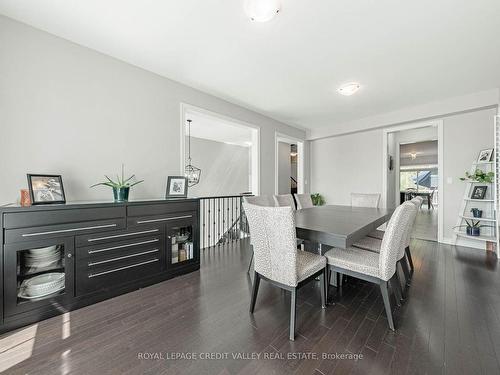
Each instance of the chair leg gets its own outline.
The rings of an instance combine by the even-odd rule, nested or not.
[[[395,330],[394,325],[392,313],[392,310],[389,297],[388,286],[388,282],[383,280],[380,284],[380,288],[383,299],[384,304],[387,317],[389,326],[390,329],[394,331]]]
[[[252,253],[250,261],[248,267],[247,273],[250,273],[250,271],[252,263],[254,257],[254,253],[252,249]]]
[[[399,262],[405,276],[405,285],[409,287],[411,282],[410,283],[411,277],[410,272],[406,258],[406,254]]]
[[[396,274],[388,281],[388,283],[392,289],[393,292],[395,296],[396,304],[399,308],[401,306],[401,302],[402,298],[401,292],[400,285],[398,285],[398,280]]]
[[[410,267],[410,275],[412,276],[414,272],[414,267],[410,250],[410,248],[409,246],[405,248],[405,253],[407,257]]]
[[[395,278],[394,282],[397,284],[397,288],[401,298],[401,301],[405,301],[406,300],[406,296],[405,289],[402,285],[401,283],[401,279],[397,269],[397,263],[396,265],[396,269]],[[404,286],[407,284],[403,284]],[[402,266],[401,267],[402,269]]]
[[[255,306],[257,296],[260,283],[260,275],[256,272],[254,272],[254,280],[252,294],[250,308],[250,313],[252,313],[253,314]]]
[[[327,285],[327,267],[325,267],[322,274],[320,278],[321,290],[321,306],[322,308],[326,308]]]
[[[344,275],[339,272],[337,272],[337,292],[340,298],[342,296],[342,292],[343,276]]]
[[[294,288],[291,292],[291,297],[290,314],[290,318],[289,337],[290,341],[294,341],[295,335],[296,314],[296,288]]]

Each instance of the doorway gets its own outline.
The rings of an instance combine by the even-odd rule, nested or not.
[[[417,216],[412,236],[419,239],[442,242],[442,193],[443,189],[442,172],[442,121],[436,121],[429,123],[420,123],[384,130],[384,159],[387,163],[384,167],[384,194],[386,207],[393,208],[406,201],[418,196],[423,197],[423,203]]]
[[[280,134],[276,132],[275,139],[275,194],[302,194],[304,191],[304,141]]]

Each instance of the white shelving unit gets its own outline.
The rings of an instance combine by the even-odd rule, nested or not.
[[[472,236],[467,234],[464,228],[456,228],[455,233],[455,244],[461,238],[473,241],[485,242],[484,246],[488,249],[494,243],[498,249],[498,237],[497,203],[498,193],[495,187],[498,174],[495,174],[494,182],[489,183],[485,183],[473,181],[466,181],[465,191],[462,205],[457,222],[457,227],[466,225],[466,221],[480,221],[481,225],[492,226],[481,228],[481,236]],[[473,162],[469,173],[472,174],[478,169],[488,172],[496,171],[497,169],[495,160],[486,162]],[[484,199],[477,199],[471,198],[473,190],[475,186],[487,186],[486,195]],[[477,208],[483,211],[483,216],[479,218],[472,217],[471,208]],[[495,158],[498,158],[498,154],[495,151]],[[497,138],[500,135],[496,129],[496,131]]]
[[[495,174],[495,182],[494,187],[495,191],[494,198],[495,199],[494,208],[497,218],[500,211],[500,116],[496,116],[495,119],[494,133],[495,145],[494,168]],[[496,252],[498,257],[500,250],[500,229],[498,219],[495,225],[496,225]]]

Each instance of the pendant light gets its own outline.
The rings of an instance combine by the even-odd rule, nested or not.
[[[199,183],[201,175],[201,169],[194,166],[191,162],[191,156],[190,152],[191,146],[191,133],[190,135],[191,124],[192,120],[189,119],[187,120],[188,124],[188,163],[185,167],[185,171],[184,174],[187,179],[189,187],[193,186]]]

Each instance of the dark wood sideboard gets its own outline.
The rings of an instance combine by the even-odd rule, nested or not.
[[[4,332],[150,285],[199,269],[199,199],[187,199],[170,200],[148,200],[119,203],[84,203],[23,207],[0,207],[0,242],[1,246],[0,267],[2,274],[0,282],[0,333]],[[64,273],[64,285],[56,292],[42,296],[26,289],[27,280],[45,273]]]

